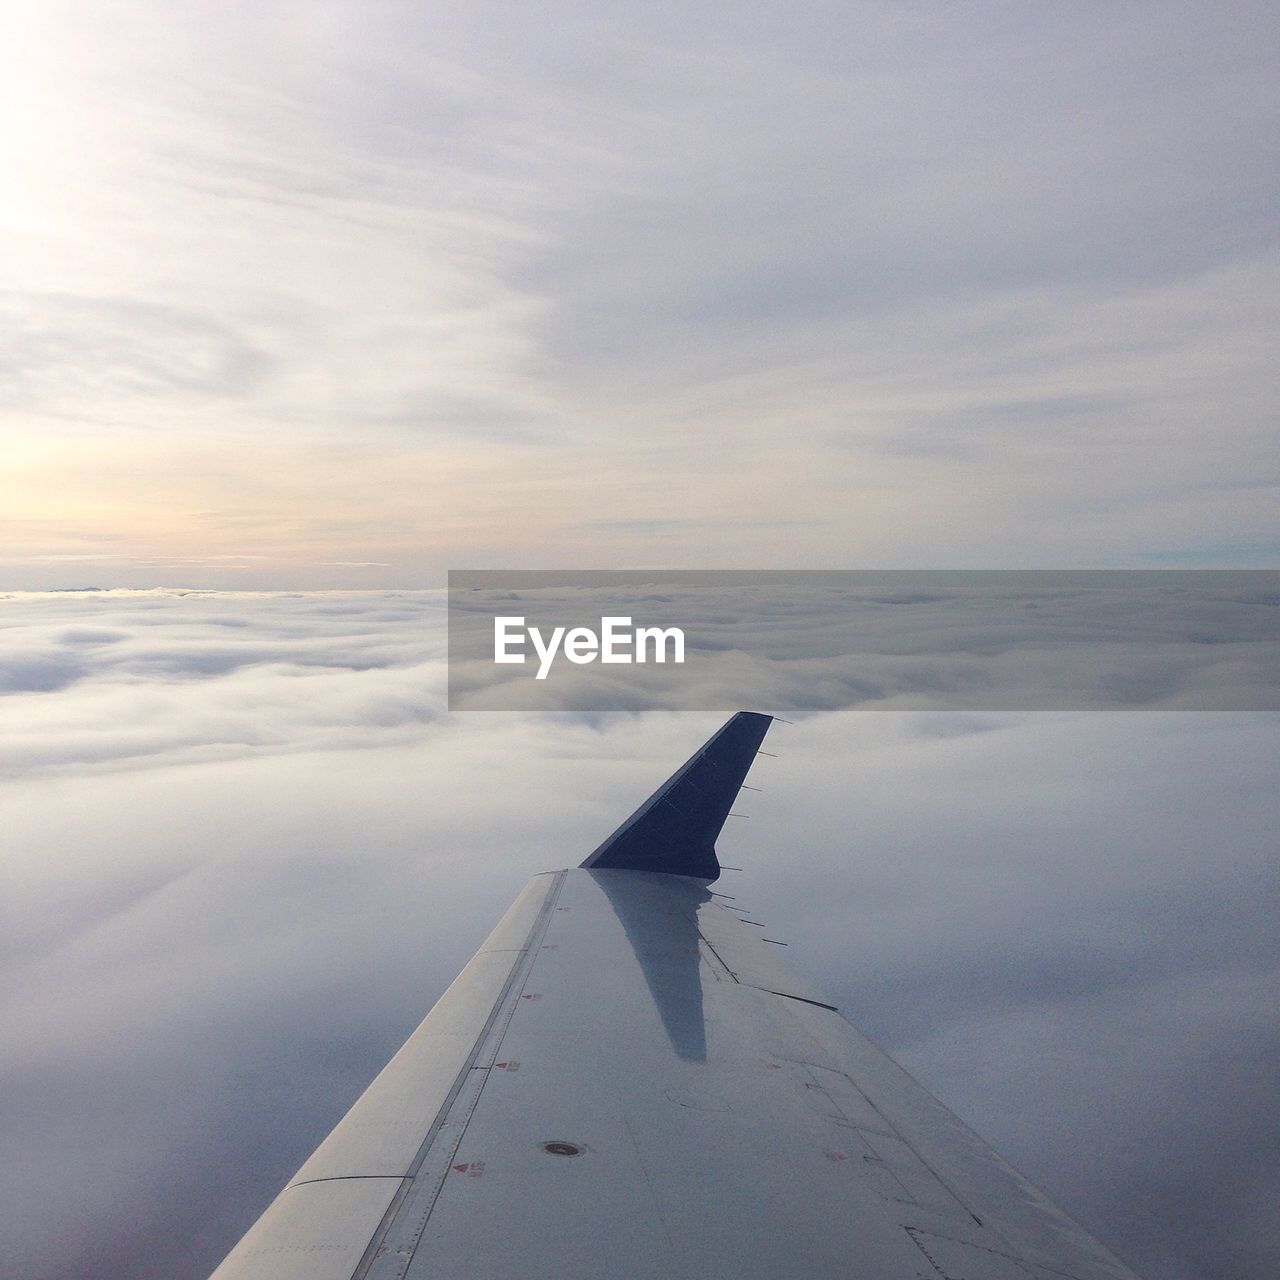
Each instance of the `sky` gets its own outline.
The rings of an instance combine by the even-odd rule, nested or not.
[[[253,592],[125,591],[13,594],[0,601],[0,657],[9,676],[0,772],[0,1028],[0,1107],[6,1135],[0,1178],[5,1267],[20,1276],[106,1280],[200,1280],[216,1265],[442,993],[533,873],[578,863],[721,723],[722,713],[656,710],[594,714],[447,712],[443,592]],[[1280,1194],[1280,958],[1274,921],[1280,902],[1280,721],[1274,712],[1169,710],[998,712],[861,710],[832,704],[774,728],[760,758],[720,845],[725,890],[789,946],[788,961],[1018,1167],[1150,1280],[1271,1280],[1280,1254],[1275,1205]],[[809,635],[803,620],[788,633],[798,652]]]
[[[1048,5],[997,0],[763,4],[333,0],[46,0],[8,6],[0,40],[0,795],[0,1113],[0,1255],[24,1277],[188,1280],[206,1275],[454,977],[529,874],[578,861],[721,720],[673,702],[627,714],[447,713],[443,585],[448,568],[1280,568],[1276,489],[1280,11],[1264,0]],[[784,627],[792,681],[816,692],[733,839],[745,892],[798,967],[991,1142],[1153,1280],[1270,1280],[1277,1272],[1277,720],[1268,712],[926,712],[856,711],[857,672],[802,679],[814,619]]]
[[[288,587],[437,585],[446,567],[718,566],[773,567],[1272,565],[1276,559],[1277,96],[1280,17],[1266,0],[1125,4],[648,2],[619,7],[583,0],[519,7],[469,0],[280,3],[51,0],[11,7],[4,43],[4,220],[0,575],[7,587],[154,585]]]

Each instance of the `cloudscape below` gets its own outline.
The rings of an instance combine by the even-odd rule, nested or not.
[[[437,998],[531,873],[577,862],[720,722],[715,714],[444,714],[443,595],[433,592],[235,594],[114,591],[10,597],[0,602],[12,749],[3,757],[4,1047],[0,1088],[9,1136],[1,1174],[7,1264],[21,1274],[191,1280],[207,1274]],[[775,728],[739,821],[722,838],[735,894],[790,943],[789,960],[1025,1172],[1147,1275],[1175,1280],[1262,1280],[1274,1273],[1280,966],[1275,947],[1280,728],[1274,715],[1224,712],[878,713],[833,708]]]

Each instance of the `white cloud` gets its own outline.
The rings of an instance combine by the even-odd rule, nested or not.
[[[9,1261],[28,1274],[199,1277],[210,1269],[450,981],[530,873],[578,861],[718,724],[719,716],[660,712],[589,717],[443,713],[441,598],[417,593],[249,595],[118,593],[9,598],[7,642],[36,655],[72,650],[80,670],[55,690],[12,695],[5,709],[29,755],[11,755],[0,788],[5,833],[2,1104],[14,1121],[0,1180]],[[1219,714],[871,715],[846,709],[775,727],[740,822],[723,839],[737,895],[791,945],[788,958],[1085,1222],[1157,1274],[1255,1280],[1267,1275],[1265,1216],[1253,1212],[1274,1184],[1276,972],[1272,949],[1278,740],[1274,717]]]

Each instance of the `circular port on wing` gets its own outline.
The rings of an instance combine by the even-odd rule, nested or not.
[[[582,1152],[582,1148],[577,1144],[561,1141],[550,1141],[541,1144],[541,1149],[548,1154],[563,1156],[579,1156]]]

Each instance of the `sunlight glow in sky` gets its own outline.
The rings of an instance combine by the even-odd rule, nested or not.
[[[488,3],[52,3],[19,9],[7,40],[3,418],[9,461],[0,484],[0,570],[8,586],[437,584],[443,568],[465,564],[1012,565],[1273,564],[1276,371],[1276,12],[1263,3],[1092,9],[894,3],[774,5],[555,5],[527,11]]]

